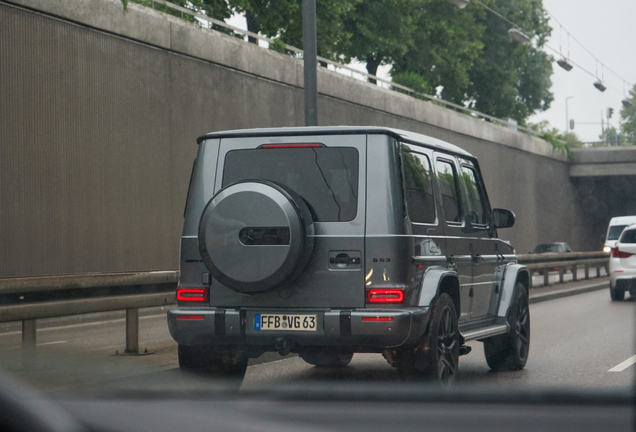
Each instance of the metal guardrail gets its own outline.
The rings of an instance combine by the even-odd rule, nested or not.
[[[567,270],[571,270],[574,282],[578,280],[578,275],[577,271],[580,266],[584,266],[585,272],[584,279],[589,279],[590,273],[590,268],[596,268],[596,277],[600,277],[600,271],[601,267],[605,268],[607,274],[609,274],[608,266],[609,262],[609,253],[603,252],[572,252],[568,253],[554,253],[532,254],[524,254],[518,255],[518,261],[528,267],[531,273],[530,282],[532,287],[532,277],[536,271],[543,275],[543,286],[549,285],[549,271],[558,271],[559,275],[559,283],[563,283],[565,274]]]
[[[0,322],[9,322],[22,321],[22,340],[23,366],[30,367],[34,364],[35,358],[37,319],[120,310],[126,310],[126,347],[124,352],[128,354],[139,354],[139,308],[166,306],[176,304],[175,293],[178,280],[178,271],[155,271],[147,272],[74,275],[8,278],[0,279],[0,296],[20,295],[35,292],[60,293],[75,290],[86,292],[107,287],[134,287],[155,285],[163,290],[159,292],[136,294],[113,295],[0,305]],[[544,276],[544,284],[548,286],[548,272],[558,269],[561,283],[566,269],[585,266],[585,278],[589,279],[589,267],[596,267],[596,276],[600,277],[600,267],[607,267],[609,254],[602,252],[583,252],[560,254],[536,254],[518,255],[518,261],[527,266],[532,272],[541,271]],[[576,269],[572,274],[577,281]]]
[[[352,78],[357,79],[356,76],[362,76],[364,81],[374,80],[383,88],[394,90],[398,89],[406,92],[411,95],[421,97],[433,102],[461,111],[468,114],[473,117],[482,118],[499,124],[506,127],[510,126],[508,121],[447,101],[436,96],[418,92],[411,88],[353,68],[348,66],[317,55],[317,60],[321,63],[332,66],[337,73],[340,70],[347,70]],[[275,40],[228,24],[223,21],[216,19],[170,2],[165,0],[151,0],[153,9],[155,3],[160,4],[181,13],[181,15],[186,14],[202,21],[206,21],[210,29],[216,26],[231,30],[246,37],[253,38],[271,44],[275,43]],[[514,125],[515,130],[519,130],[523,132],[543,139],[542,134],[532,129],[519,125]],[[299,56],[303,56],[303,50],[289,45],[284,44],[285,49]]]
[[[178,271],[156,271],[151,272],[70,275],[56,276],[10,278],[0,279],[0,295],[23,294],[36,292],[61,293],[73,290],[89,291],[107,287],[133,287],[153,285],[164,290],[160,292],[103,296],[4,305],[0,306],[0,322],[22,321],[22,352],[23,366],[29,368],[34,365],[37,334],[36,319],[121,310],[126,310],[126,341],[125,354],[139,354],[139,308],[166,306],[176,304],[175,295],[178,276]]]

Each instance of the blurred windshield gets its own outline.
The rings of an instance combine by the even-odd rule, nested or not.
[[[636,255],[624,250],[621,260],[632,267],[611,270],[616,256],[601,251],[610,219],[636,212],[636,80],[633,47],[609,49],[624,40],[634,41],[634,0],[618,0],[615,5],[551,0],[316,0],[317,93],[312,104],[303,51],[303,3],[299,0],[88,0],[82,1],[0,0],[0,369],[51,395],[148,391],[167,396],[273,388],[282,384],[306,386],[357,383],[396,388],[406,383],[439,389],[438,382],[421,376],[444,374],[433,367],[431,350],[454,361],[454,386],[523,392],[561,390],[620,392],[636,383]],[[212,220],[225,230],[205,238],[203,216],[221,189],[249,180],[265,180],[293,193],[248,191],[238,210],[220,208]],[[267,281],[275,262],[286,273],[264,293],[230,287],[221,260],[237,279],[255,274]],[[215,363],[223,372],[196,374],[186,370],[197,357]],[[493,208],[514,212],[515,226],[503,229],[494,223]],[[281,324],[257,344],[261,316]],[[358,147],[345,145],[352,130],[324,130],[337,125],[357,125]],[[236,336],[219,351],[187,348]],[[225,138],[213,133],[235,130],[236,148],[222,150]],[[609,27],[594,26],[600,10],[608,10]],[[617,240],[625,226],[610,226],[606,240]],[[301,219],[300,200],[311,210],[313,221]],[[278,128],[278,135],[255,135],[257,128]],[[191,338],[180,346],[173,338],[179,329]],[[529,255],[573,251],[572,258]],[[621,242],[636,243],[633,230],[624,232]],[[302,243],[288,233],[297,221]],[[231,230],[244,222],[243,241]],[[321,134],[345,143],[323,144]],[[293,148],[302,140],[316,147]],[[366,127],[396,128],[381,133]],[[211,261],[210,247],[221,251]]]
[[[619,237],[623,230],[627,225],[612,225],[614,226],[610,226],[607,236],[607,240],[618,240]]]

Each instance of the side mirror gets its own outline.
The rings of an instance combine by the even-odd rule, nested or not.
[[[495,208],[493,211],[493,220],[495,228],[508,228],[513,226],[515,222],[515,214],[511,211],[504,209]]]

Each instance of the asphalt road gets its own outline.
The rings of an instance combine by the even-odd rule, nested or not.
[[[531,304],[531,340],[530,357],[526,367],[523,371],[499,373],[490,372],[485,361],[481,342],[470,342],[473,352],[460,358],[459,384],[478,384],[532,388],[577,388],[611,390],[630,387],[636,382],[636,364],[629,364],[636,362],[636,301],[611,302],[607,290],[602,290],[539,303]],[[170,380],[179,379],[176,354],[176,345],[169,336],[164,315],[140,317],[140,349],[148,348],[154,354],[143,356],[115,356],[115,352],[124,350],[124,319],[38,329],[38,357],[35,369],[21,370],[20,332],[0,333],[0,366],[36,387],[48,390],[84,388],[107,384],[117,386],[141,386],[138,377],[144,376],[144,385],[168,386]],[[348,367],[339,370],[315,368],[296,357],[249,366],[242,388],[249,389],[284,382],[343,380],[355,382],[376,381],[396,382],[396,370],[391,368],[379,354],[356,354]]]
[[[480,384],[529,388],[591,388],[604,390],[626,388],[634,385],[636,378],[636,363],[619,372],[610,370],[636,355],[636,301],[611,302],[607,290],[601,290],[575,296],[530,305],[531,321],[531,339],[530,356],[525,369],[517,372],[491,372],[486,363],[483,352],[483,344],[476,341],[468,343],[473,349],[469,355],[460,357],[460,367],[457,384]],[[254,366],[249,369],[243,384],[245,388],[283,381],[294,381],[321,380],[333,378],[352,380],[381,380],[392,381],[396,379],[395,369],[391,368],[381,356],[376,354],[356,354],[349,367],[335,371],[312,367],[299,358],[283,360]]]

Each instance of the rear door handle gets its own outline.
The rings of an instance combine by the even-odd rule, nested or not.
[[[358,257],[351,257],[347,254],[339,254],[335,257],[331,257],[330,259],[330,263],[333,264],[343,264],[345,265],[360,264],[360,258]]]

